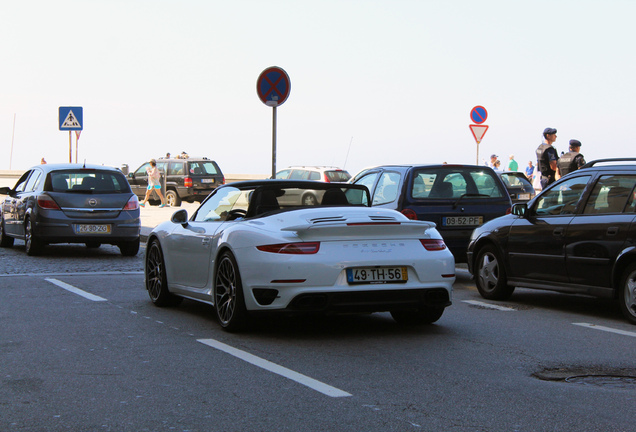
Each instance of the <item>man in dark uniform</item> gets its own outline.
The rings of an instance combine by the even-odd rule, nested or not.
[[[582,167],[586,162],[583,156],[580,152],[581,142],[578,140],[573,139],[569,141],[569,152],[562,155],[559,159],[557,163],[559,173],[561,177]]]
[[[556,140],[557,136],[557,130],[554,128],[546,128],[543,132],[544,139],[541,145],[536,149],[537,159],[537,167],[541,174],[541,188],[544,189],[549,185],[556,181],[556,177],[558,154],[556,150],[552,145]]]

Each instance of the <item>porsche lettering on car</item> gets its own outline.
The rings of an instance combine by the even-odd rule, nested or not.
[[[156,226],[148,237],[145,261],[145,284],[152,302],[158,306],[176,306],[185,297],[213,305],[220,324],[227,331],[243,330],[259,313],[282,313],[291,314],[357,312],[389,312],[397,322],[409,324],[425,324],[437,321],[452,301],[452,285],[455,279],[454,259],[432,222],[410,220],[395,210],[370,207],[370,196],[366,186],[287,180],[264,180],[231,183],[217,188],[189,218],[186,210],[178,210],[169,221]],[[286,205],[285,195],[302,193],[304,189],[321,190],[321,202],[311,205],[300,202]]]

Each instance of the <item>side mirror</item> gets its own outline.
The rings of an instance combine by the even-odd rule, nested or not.
[[[11,193],[11,188],[9,187],[1,187],[0,190],[0,195],[9,195],[10,191]]]
[[[173,214],[171,218],[171,222],[177,224],[187,225],[188,221],[188,217],[187,210],[183,209],[177,211]]]
[[[130,172],[129,174],[128,172],[128,177],[130,178],[134,178],[134,173]]]
[[[528,209],[528,208],[526,203],[517,203],[512,206],[512,211],[511,211],[513,215],[524,217]]]

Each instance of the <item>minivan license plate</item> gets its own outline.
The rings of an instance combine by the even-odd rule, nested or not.
[[[360,268],[346,268],[347,280],[349,284],[373,284],[396,283],[405,283],[408,279],[407,267],[362,267]]]
[[[450,216],[448,217],[444,217],[442,223],[443,226],[479,226],[483,224],[483,216]]]
[[[75,224],[75,230],[76,234],[111,234],[111,224]]]

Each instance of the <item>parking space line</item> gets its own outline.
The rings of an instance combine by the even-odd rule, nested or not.
[[[501,306],[479,301],[469,300],[463,300],[463,302],[477,306],[493,309],[501,311],[516,311],[515,309],[508,307]]]
[[[573,325],[599,330],[608,332],[627,336],[636,337],[636,332],[634,332],[626,331],[598,325],[586,323],[572,323]]]
[[[249,363],[304,385],[312,389],[331,397],[347,397],[352,396],[351,394],[286,368],[241,350],[235,348],[213,339],[199,339],[196,341],[229,354]]]
[[[107,299],[101,297],[84,291],[69,284],[63,282],[56,279],[49,278],[45,278],[45,280],[66,290],[73,293],[81,296],[89,300],[94,301],[107,301]]]

